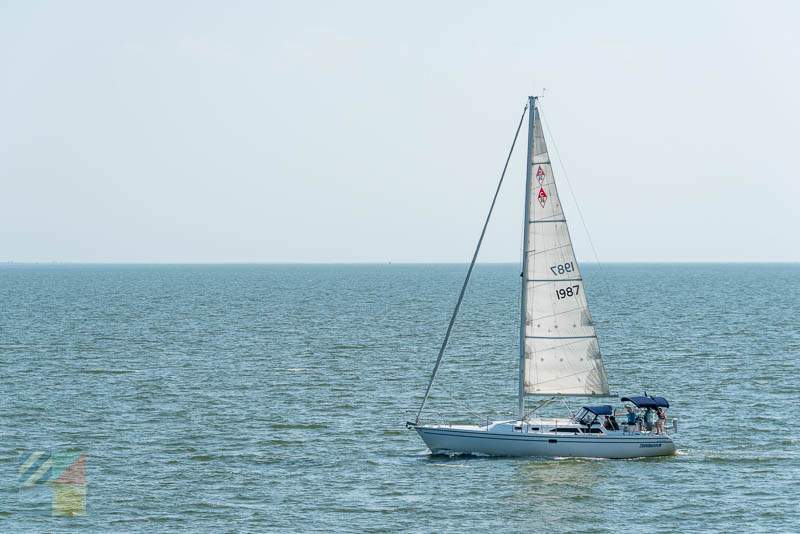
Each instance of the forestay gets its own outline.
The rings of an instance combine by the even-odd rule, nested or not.
[[[537,104],[533,111],[533,134],[530,148],[528,198],[529,225],[525,247],[526,261],[524,316],[524,390],[525,394],[554,395],[608,395],[609,390],[595,329],[588,307],[581,275],[575,257],[568,229],[554,180]]]

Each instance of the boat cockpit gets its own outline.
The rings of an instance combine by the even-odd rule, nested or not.
[[[622,402],[631,402],[637,409],[632,411],[632,415],[626,414],[619,415],[618,420],[612,405],[584,406],[573,416],[566,420],[556,420],[541,419],[528,421],[525,430],[520,426],[514,429],[530,432],[585,434],[614,434],[618,432],[623,435],[638,433],[648,434],[654,431],[658,433],[653,420],[658,408],[669,408],[669,403],[664,397],[646,397],[622,397]],[[667,433],[673,433],[677,431],[677,419],[664,420],[663,431]]]

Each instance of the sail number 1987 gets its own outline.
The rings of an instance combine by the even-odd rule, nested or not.
[[[573,272],[574,268],[573,262],[566,262],[566,263],[550,267],[551,272],[555,275],[559,275],[567,273]]]
[[[579,292],[579,285],[574,285],[566,288],[557,289],[556,292],[557,298],[560,299],[573,296],[577,296]]]

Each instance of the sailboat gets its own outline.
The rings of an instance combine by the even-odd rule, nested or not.
[[[471,453],[505,456],[631,458],[675,454],[675,446],[671,436],[677,430],[677,420],[663,418],[653,426],[653,412],[670,406],[664,397],[640,396],[621,397],[621,401],[632,403],[630,424],[618,424],[612,404],[596,404],[596,399],[620,397],[610,392],[595,326],[590,313],[584,285],[559,197],[541,122],[538,97],[530,96],[523,112],[485,223],[423,399],[415,420],[405,425],[417,432],[432,453]],[[523,231],[523,250],[520,299],[518,404],[516,418],[473,425],[428,424],[422,421],[421,416],[443,358],[515,145],[528,109],[528,133]],[[544,406],[560,400],[568,411],[563,418],[545,417],[535,414]],[[574,413],[565,400],[582,397],[591,401]],[[526,398],[539,398],[531,412],[526,413]]]

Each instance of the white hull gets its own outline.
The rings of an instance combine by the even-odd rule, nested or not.
[[[429,448],[434,453],[445,452],[476,453],[497,456],[581,457],[608,458],[629,458],[673,455],[676,449],[671,438],[667,434],[654,435],[650,433],[616,431],[598,434],[585,434],[513,431],[513,425],[497,424],[486,427],[470,426],[419,425],[414,427]]]

